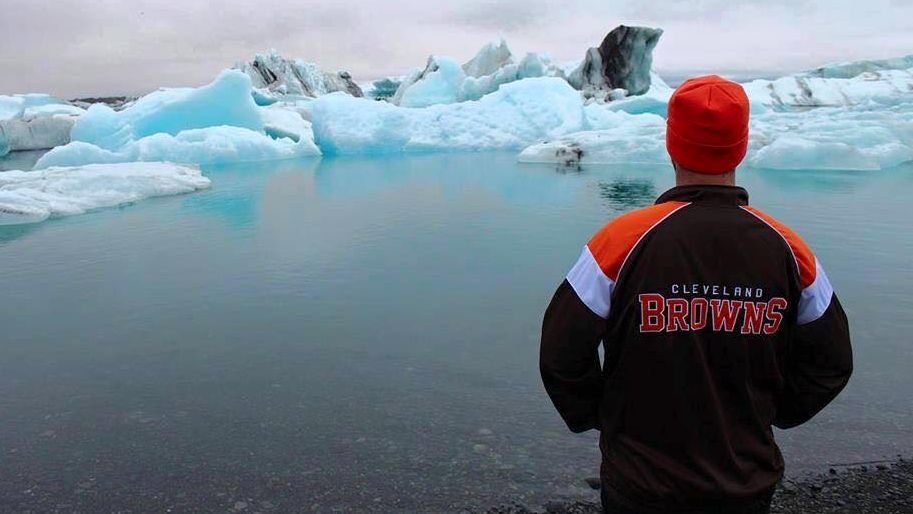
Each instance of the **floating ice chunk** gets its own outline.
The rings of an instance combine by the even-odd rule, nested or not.
[[[251,95],[251,83],[249,77],[237,70],[225,70],[211,84],[198,88],[163,89],[142,97],[129,107],[118,112],[103,104],[95,104],[78,120],[71,133],[72,140],[87,142],[106,149],[117,149],[133,140],[159,133],[175,135],[184,130],[225,125],[246,128],[255,131],[261,131],[263,127],[258,109]]]
[[[185,130],[173,136],[165,133],[158,133],[129,143],[115,150],[110,150],[86,142],[73,142],[64,146],[56,147],[40,158],[34,169],[39,169],[55,166],[70,166],[94,163],[116,163],[140,161],[166,161],[193,164],[214,164],[288,159],[320,155],[320,151],[309,138],[303,138],[296,142],[288,138],[274,139],[260,132],[256,132],[240,127],[221,126],[199,129]]]
[[[77,167],[51,168],[39,171],[11,171],[0,173],[0,224],[15,224],[39,222],[52,217],[80,214],[93,209],[114,206],[153,197],[186,193],[210,187],[210,181],[195,168],[167,163],[99,164]]]
[[[337,94],[320,97],[309,105],[316,141],[324,152],[332,154],[432,151],[479,150],[521,148],[536,140],[555,137],[587,128],[581,95],[561,78],[544,77],[522,80],[503,85],[499,90],[478,100],[446,105],[435,105],[421,109],[401,108],[388,103],[356,99]]]
[[[10,142],[5,132],[0,128],[0,157],[7,155],[11,150]]]

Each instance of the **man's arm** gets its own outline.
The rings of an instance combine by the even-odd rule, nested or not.
[[[780,428],[791,428],[809,420],[835,398],[848,382],[853,366],[852,352],[847,318],[836,296],[831,289],[830,298],[820,317],[795,327],[786,358],[785,386],[778,399],[774,425]]]
[[[605,331],[605,320],[593,312],[579,297],[566,279],[558,288],[545,314],[543,322],[540,352],[540,371],[544,385],[553,403],[571,431],[579,433],[594,428],[598,428],[598,407],[602,392],[603,383],[598,352],[598,347]]]

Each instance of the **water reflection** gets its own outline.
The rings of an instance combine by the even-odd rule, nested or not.
[[[613,211],[625,211],[646,206],[654,202],[658,195],[654,180],[639,178],[632,179],[621,178],[608,182],[599,181],[598,185],[600,196]]]

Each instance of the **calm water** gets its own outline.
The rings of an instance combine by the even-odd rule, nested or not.
[[[580,171],[517,165],[513,153],[326,160],[207,169],[214,189],[30,226],[0,228],[0,277],[4,299],[0,317],[0,503],[2,510],[267,511],[453,511],[482,508],[513,500],[535,504],[567,496],[594,497],[582,480],[597,474],[595,434],[568,434],[540,386],[537,367],[539,325],[545,305],[588,237],[611,216],[647,204],[672,183],[669,169],[592,167]],[[816,249],[851,318],[858,368],[846,392],[811,424],[779,435],[791,474],[820,470],[831,464],[913,454],[913,342],[909,333],[913,307],[913,233],[910,229],[913,167],[874,173],[745,171],[741,177],[756,204],[796,227]]]

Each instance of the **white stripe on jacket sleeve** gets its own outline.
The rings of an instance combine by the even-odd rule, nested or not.
[[[834,292],[831,283],[830,283],[824,270],[816,258],[815,260],[816,272],[816,277],[814,281],[802,291],[799,303],[798,310],[797,322],[800,326],[814,321],[821,317],[829,306]]]
[[[610,309],[610,300],[615,283],[606,276],[596,261],[588,247],[584,246],[583,250],[577,262],[565,277],[580,299],[590,310],[603,319],[607,319]]]

